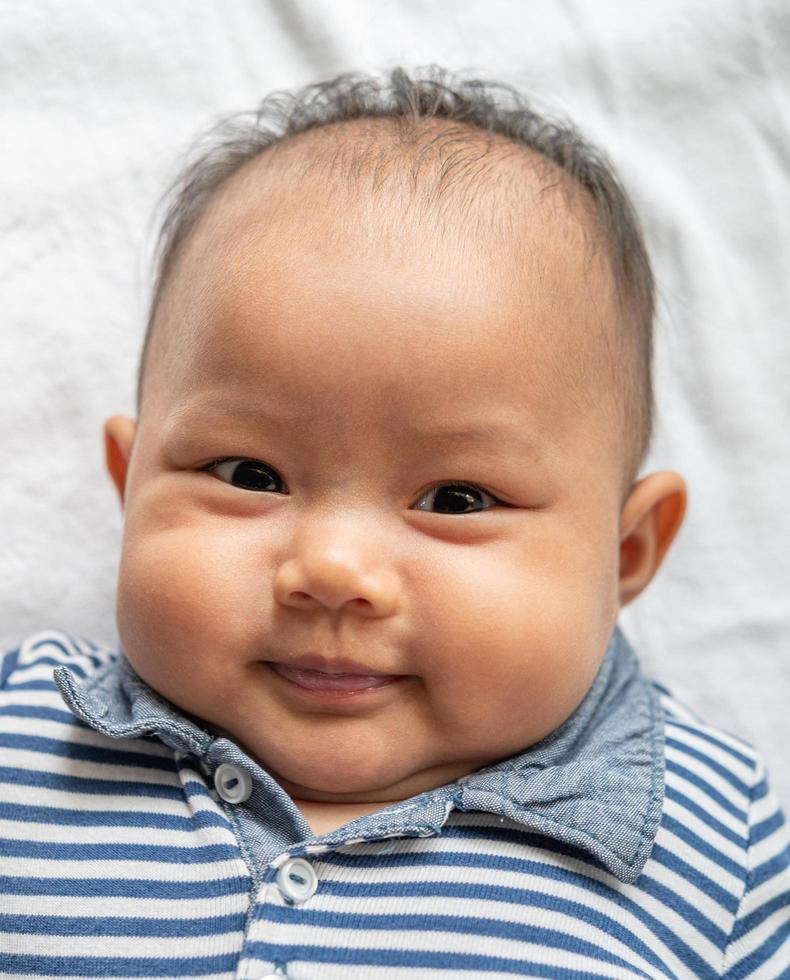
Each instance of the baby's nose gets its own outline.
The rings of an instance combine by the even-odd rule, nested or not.
[[[306,553],[289,557],[277,570],[274,583],[275,599],[284,605],[299,608],[322,606],[334,612],[345,608],[350,612],[373,618],[392,616],[398,608],[400,587],[394,571],[385,567],[380,559],[375,565],[367,563],[363,566],[358,555],[348,551],[315,548]]]

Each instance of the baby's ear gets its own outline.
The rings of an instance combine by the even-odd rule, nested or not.
[[[120,415],[114,415],[107,419],[103,426],[104,437],[105,461],[107,470],[116,487],[122,504],[124,500],[124,491],[129,462],[136,430],[136,421],[128,416]]]
[[[687,499],[686,487],[681,475],[670,471],[661,471],[646,476],[635,484],[622,510],[620,523],[621,529],[619,587],[620,605],[624,606],[635,598],[651,581],[658,569],[683,520]]]

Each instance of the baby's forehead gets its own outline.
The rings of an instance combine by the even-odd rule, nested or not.
[[[227,187],[187,245],[192,259],[185,264],[189,279],[204,292],[213,281],[215,297],[231,304],[265,301],[269,284],[279,277],[283,262],[300,262],[304,276],[332,265],[351,292],[373,273],[387,277],[381,288],[406,295],[416,279],[431,279],[438,303],[459,269],[465,269],[464,296],[467,303],[486,302],[495,282],[499,300],[530,306],[536,292],[551,292],[555,304],[594,302],[604,311],[613,291],[604,249],[597,249],[585,215],[576,215],[572,198],[545,184],[544,175],[505,173],[504,178],[437,191],[433,182],[418,190],[402,173],[392,174],[392,186],[385,190],[382,182],[347,180],[345,172],[325,172],[303,146],[296,168],[280,156],[269,166],[262,160]],[[506,159],[500,166],[513,169]]]
[[[586,206],[541,167],[535,168],[521,150],[501,149],[501,159],[488,159],[494,152],[477,134],[447,161],[435,146],[431,160],[414,157],[414,147],[390,146],[384,151],[369,132],[355,150],[359,157],[356,168],[350,168],[348,139],[341,137],[342,123],[331,134],[309,133],[283,144],[268,160],[266,153],[238,172],[217,195],[187,245],[185,263],[168,305],[178,319],[204,320],[208,329],[216,329],[217,317],[201,315],[209,307],[248,313],[266,304],[271,282],[293,291],[293,281],[281,275],[283,262],[300,261],[302,277],[331,265],[349,293],[383,269],[382,291],[401,294],[406,305],[416,279],[426,280],[438,303],[448,302],[447,291],[457,285],[457,269],[465,269],[463,302],[470,316],[478,303],[481,318],[494,290],[500,306],[510,304],[509,319],[518,320],[518,306],[525,308],[517,342],[535,330],[534,299],[536,292],[550,293],[555,306],[570,305],[562,331],[547,332],[540,340],[555,349],[557,358],[578,357],[591,339],[571,337],[583,320],[581,306],[596,305],[603,313],[611,307],[611,275],[602,249],[595,249],[587,214],[575,212]],[[451,134],[444,133],[445,156],[451,152]],[[199,317],[188,315],[198,304],[204,308]],[[393,162],[389,156],[397,152],[405,156]],[[461,151],[468,166],[461,168]]]
[[[403,119],[375,118],[336,123],[305,132],[272,146],[239,169],[218,189],[196,231],[208,242],[215,238],[224,248],[244,230],[256,232],[264,225],[273,226],[281,233],[302,234],[306,211],[314,222],[322,219],[338,240],[365,237],[407,242],[417,236],[439,248],[476,249],[498,262],[525,248],[535,250],[555,244],[567,250],[582,247],[590,256],[597,251],[598,229],[594,205],[588,193],[552,162],[514,140],[461,123],[427,118],[404,128]]]
[[[564,376],[597,331],[588,329],[582,344],[577,332],[589,326],[589,308],[606,306],[605,297],[590,295],[599,291],[584,234],[556,213],[563,205],[543,200],[522,203],[524,229],[512,229],[480,208],[454,206],[440,214],[434,202],[401,201],[396,194],[347,187],[330,196],[316,172],[278,175],[247,175],[244,186],[234,186],[212,220],[198,231],[192,257],[183,270],[181,298],[171,319],[203,324],[201,343],[221,352],[223,324],[250,323],[250,332],[275,330],[285,344],[301,343],[305,334],[319,330],[307,311],[318,308],[341,337],[351,336],[367,358],[389,359],[401,371],[440,336],[451,357],[473,341],[481,351],[492,344],[512,351],[513,358],[550,359],[546,377]],[[413,340],[409,347],[390,343],[391,333],[404,327]]]
[[[593,305],[611,312],[611,276],[602,249],[596,249],[588,202],[557,171],[531,159],[536,155],[499,137],[495,147],[489,134],[433,120],[432,132],[424,133],[422,145],[399,137],[390,120],[371,120],[351,139],[348,132],[361,124],[338,124],[285,141],[241,168],[214,197],[187,243],[162,312],[168,320],[204,321],[206,329],[218,330],[216,316],[204,315],[206,306],[244,313],[266,303],[269,286],[276,281],[293,291],[294,279],[281,276],[283,262],[300,261],[302,277],[332,266],[350,294],[373,274],[386,276],[380,287],[389,294],[402,292],[405,304],[416,279],[427,280],[438,304],[446,300],[448,285],[462,267],[463,301],[472,315],[476,304],[489,302],[495,289],[497,303],[524,307],[524,334],[535,332],[534,295],[542,292],[544,305],[570,305],[563,328],[542,336],[543,345],[554,346],[560,359],[581,346],[572,334],[585,306]],[[187,314],[202,306],[200,317]]]

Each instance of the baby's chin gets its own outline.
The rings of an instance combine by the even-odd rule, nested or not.
[[[376,803],[405,799],[443,782],[441,778],[436,782],[432,782],[430,773],[425,771],[414,772],[400,760],[386,757],[377,758],[367,752],[356,755],[351,745],[338,756],[328,751],[323,757],[311,756],[288,757],[279,754],[267,764],[267,758],[258,760],[290,797],[319,802],[354,803]]]
[[[388,778],[389,774],[379,771],[374,774],[322,773],[320,778],[314,777],[307,779],[301,775],[302,782],[288,778],[271,769],[267,770],[291,798],[320,803],[357,804],[398,802],[444,784],[447,780],[441,778],[433,780],[429,771],[411,774],[401,778]]]
[[[352,744],[344,745],[339,757],[327,750],[322,758],[307,752],[297,756],[277,752],[258,754],[235,735],[218,725],[196,719],[203,729],[218,737],[224,737],[236,744],[271,776],[291,798],[308,801],[332,803],[387,803],[400,801],[450,782],[480,767],[480,761],[440,763],[426,767],[412,768],[396,751],[377,759],[370,751],[362,752]]]

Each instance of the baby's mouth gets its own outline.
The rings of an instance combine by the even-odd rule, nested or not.
[[[401,679],[404,675],[368,674],[360,674],[340,672],[330,672],[313,669],[299,668],[280,663],[266,661],[267,665],[281,677],[303,689],[316,692],[354,693],[383,687]]]

